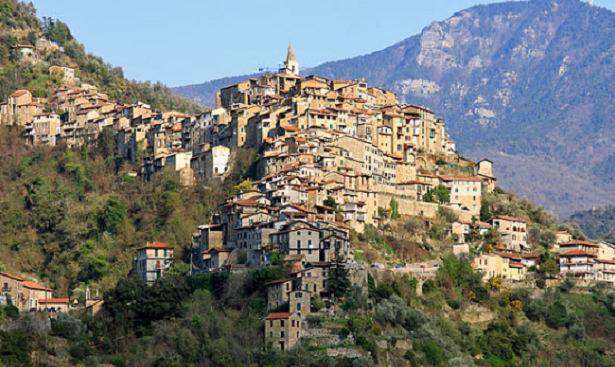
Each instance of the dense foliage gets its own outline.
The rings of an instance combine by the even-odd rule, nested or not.
[[[590,210],[577,212],[570,217],[570,222],[578,224],[579,226],[587,236],[593,239],[606,241],[610,243],[615,243],[615,206],[611,205],[607,205],[609,206],[596,208]]]

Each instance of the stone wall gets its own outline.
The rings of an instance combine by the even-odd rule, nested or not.
[[[434,203],[421,202],[410,198],[392,195],[387,193],[378,193],[376,196],[377,202],[377,206],[388,208],[392,197],[399,203],[399,213],[406,215],[418,215],[422,212],[424,217],[430,219],[434,219],[437,217],[439,205]],[[459,209],[449,208],[459,215],[459,220],[468,221],[472,221],[472,215],[470,212],[458,210]]]

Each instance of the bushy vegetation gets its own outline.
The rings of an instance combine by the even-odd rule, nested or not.
[[[175,245],[178,261],[182,261],[183,249],[190,247],[192,230],[198,225],[207,222],[210,212],[219,205],[221,195],[212,196],[200,187],[181,187],[175,175],[159,175],[154,182],[146,183],[139,181],[127,182],[122,179],[124,168],[98,148],[71,149],[64,147],[53,149],[44,147],[30,148],[22,144],[17,131],[7,127],[0,127],[0,158],[3,163],[0,167],[0,224],[3,228],[0,232],[0,258],[5,271],[33,273],[55,288],[60,295],[68,295],[75,291],[83,291],[85,283],[103,290],[111,287],[130,272],[135,249],[150,241],[160,241]]]
[[[606,241],[610,243],[615,243],[615,206],[609,204],[608,206],[585,211],[576,212],[569,219],[572,224],[578,225],[583,232],[587,234],[587,236],[593,239]]]

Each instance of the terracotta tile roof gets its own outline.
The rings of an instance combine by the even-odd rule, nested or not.
[[[137,249],[137,250],[148,249],[173,249],[174,247],[168,244],[160,242],[155,242],[149,243]]]
[[[47,288],[43,286],[33,282],[28,281],[24,281],[23,284],[24,287],[32,289],[40,290],[53,291],[53,289]]]
[[[560,247],[575,246],[581,245],[590,247],[599,248],[599,245],[591,242],[579,240],[573,240],[567,243],[560,244]]]
[[[288,312],[282,312],[278,313],[273,313],[269,314],[266,318],[266,320],[283,319],[287,319],[294,315],[293,314]]]
[[[584,251],[578,250],[575,250],[560,254],[560,257],[565,257],[580,256],[584,256],[597,257],[597,255],[596,254],[592,254]]]
[[[1,276],[7,277],[15,280],[22,281],[23,283],[23,278],[14,275],[9,273],[1,272],[0,271],[0,276]]]
[[[594,260],[597,262],[609,264],[615,264],[615,260],[596,259]]]

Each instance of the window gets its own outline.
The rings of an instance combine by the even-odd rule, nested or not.
[[[291,321],[292,327],[295,327],[295,320],[293,320]]]
[[[280,326],[283,327],[284,327],[285,323],[285,321],[284,320],[280,320]]]
[[[280,333],[280,337],[283,338],[285,337],[285,335],[284,331],[281,331]]]

